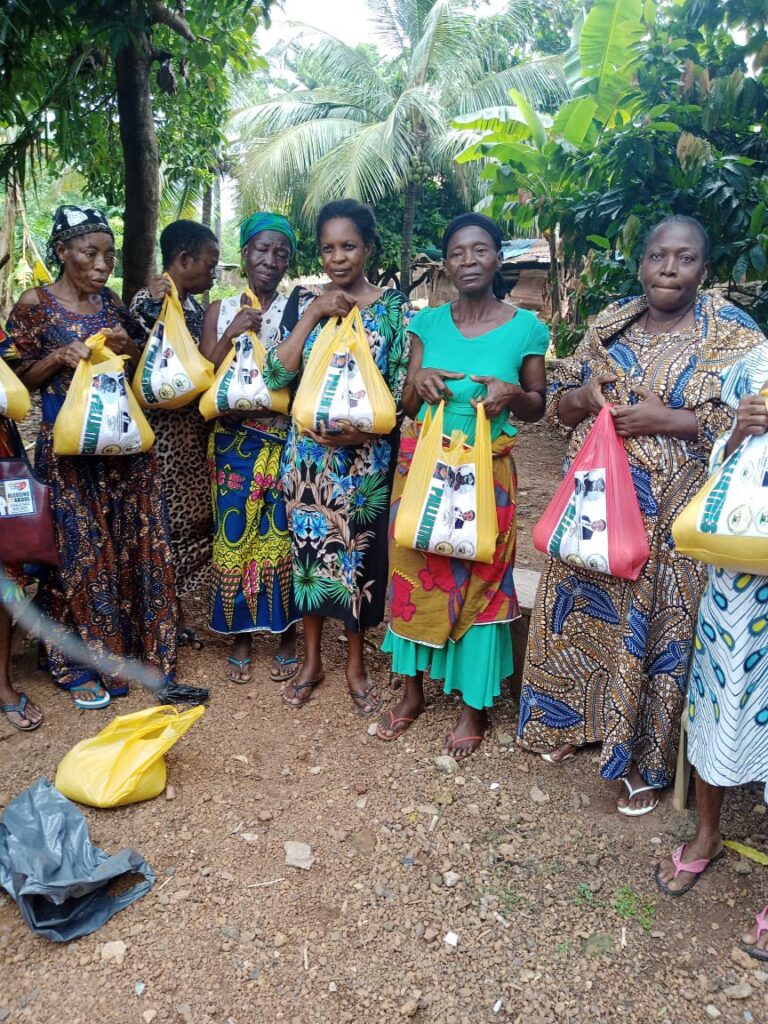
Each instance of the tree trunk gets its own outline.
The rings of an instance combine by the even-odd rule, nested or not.
[[[217,171],[214,181],[213,228],[214,233],[220,241],[222,232],[222,179],[221,174]]]
[[[562,315],[561,302],[561,289],[557,247],[557,230],[555,225],[550,230],[548,239],[550,254],[550,276],[551,298],[551,313],[554,323],[558,323]]]
[[[18,189],[15,173],[11,170],[6,185],[6,201],[2,225],[0,229],[0,312],[3,322],[8,315],[13,304],[13,274],[15,267],[15,231],[18,212]]]
[[[212,219],[213,197],[213,189],[210,184],[205,190],[203,195],[201,221],[203,225],[210,227]]]
[[[404,207],[402,227],[401,268],[400,278],[402,291],[408,296],[410,285],[413,238],[416,207],[419,185],[411,181],[406,184],[404,196]]]
[[[120,131],[125,171],[125,202],[123,256],[123,300],[128,303],[139,288],[146,286],[156,267],[156,235],[159,198],[159,164],[150,83],[151,61],[148,36],[141,33],[119,51],[116,60],[117,95]]]

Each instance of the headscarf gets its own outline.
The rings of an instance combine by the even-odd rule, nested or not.
[[[455,217],[446,227],[442,241],[443,258],[446,259],[450,240],[457,232],[467,227],[476,226],[480,228],[490,236],[497,252],[501,253],[503,245],[502,233],[496,223],[491,219],[479,213],[469,212]],[[493,293],[496,298],[503,300],[508,290],[502,274],[497,270],[493,283]]]
[[[256,211],[240,225],[240,245],[241,249],[256,235],[264,231],[273,231],[281,234],[289,241],[292,257],[297,247],[297,239],[294,231],[289,221],[283,216],[277,213]]]
[[[61,242],[66,242],[77,237],[92,233],[107,233],[114,239],[113,232],[105,215],[99,210],[94,208],[74,205],[62,205],[57,208],[54,215],[51,234],[47,244],[46,253],[48,264],[62,268],[63,264],[56,251],[56,243]]]

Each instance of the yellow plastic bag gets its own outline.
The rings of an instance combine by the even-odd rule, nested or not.
[[[386,435],[395,428],[397,415],[395,403],[388,386],[373,359],[359,309],[355,306],[343,320],[329,320],[315,340],[294,401],[293,418],[300,429],[317,431],[321,423],[332,428],[342,419],[362,431]]]
[[[186,405],[212,384],[214,373],[213,364],[202,356],[187,327],[176,287],[170,275],[165,274],[171,285],[171,292],[165,299],[159,316],[145,345],[132,385],[134,393],[144,409],[158,408],[173,409]]]
[[[179,713],[174,706],[156,706],[134,713],[116,717],[95,736],[78,742],[64,757],[57,768],[55,787],[69,799],[94,807],[115,807],[156,797],[164,790],[166,783],[166,765],[164,754],[204,713],[204,707],[200,705]]]
[[[76,368],[64,402],[55,420],[53,432],[54,451],[60,455],[127,455],[147,451],[154,442],[154,434],[140,408],[126,378],[124,366],[129,357],[112,353],[105,345],[105,336],[99,332],[84,342],[93,351],[90,360],[81,360]]]
[[[434,416],[428,410],[414,453],[395,521],[394,536],[396,543],[406,548],[474,561],[491,563],[497,542],[498,524],[494,493],[490,426],[482,403],[478,405],[475,444],[468,447],[466,435],[458,430],[453,432],[445,448],[443,434],[444,403],[441,402]]]
[[[31,398],[29,392],[21,381],[2,358],[0,358],[0,415],[16,421],[23,420],[31,408]]]
[[[239,336],[216,372],[213,382],[200,400],[200,412],[206,420],[234,411],[269,410],[278,413],[288,413],[290,406],[290,392],[288,388],[273,391],[268,388],[263,375],[266,349],[255,332],[249,331]],[[250,298],[252,307],[259,310],[260,305],[254,293],[246,288],[245,294]]]
[[[768,575],[768,434],[750,436],[737,448],[679,515],[671,528],[676,548],[680,553],[725,569],[759,575]]]

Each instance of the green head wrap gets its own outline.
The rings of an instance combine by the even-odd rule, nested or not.
[[[282,234],[289,242],[292,256],[297,249],[297,239],[294,231],[289,221],[284,216],[271,212],[255,212],[240,225],[240,245],[241,249],[256,235],[264,231],[273,231]]]

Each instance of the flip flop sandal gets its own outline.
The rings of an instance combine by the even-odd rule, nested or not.
[[[105,687],[112,698],[121,698],[127,696],[129,693],[129,684],[121,684],[114,687],[109,686]]]
[[[659,803],[659,798],[656,798],[649,806],[634,809],[628,807],[617,806],[618,812],[624,816],[633,817],[643,816],[653,812],[657,807]],[[649,786],[633,787],[627,778],[623,778],[623,782],[628,791],[630,801],[635,796],[647,792],[658,791],[661,787]]]
[[[571,752],[566,754],[556,759],[552,757],[552,753],[546,752],[540,755],[543,761],[553,766],[558,766],[575,757],[577,753]]]
[[[388,742],[396,740],[406,732],[410,726],[417,719],[403,716],[395,718],[392,711],[388,711],[387,714],[389,718],[389,724],[384,726],[391,731],[396,729],[396,726],[401,723],[406,723],[404,728],[394,732],[394,734],[389,736],[383,735],[379,730],[383,724],[383,720],[377,724],[377,730],[376,735],[381,741]]]
[[[324,677],[320,679],[307,681],[301,684],[291,683],[289,688],[293,691],[293,695],[297,697],[303,690],[310,689],[310,695],[302,700],[298,703],[294,703],[286,699],[286,691],[281,691],[281,698],[283,703],[288,707],[295,709],[303,707],[313,699],[312,692],[324,681]]]
[[[205,646],[204,641],[198,637],[194,629],[190,628],[186,628],[177,634],[177,648],[189,647],[195,651],[202,651]]]
[[[757,914],[755,918],[757,929],[755,944],[752,945],[739,941],[740,948],[753,958],[760,961],[768,962],[768,950],[760,949],[756,944],[763,933],[768,932],[768,906]]]
[[[29,703],[29,699],[25,693],[21,693],[18,704],[8,704],[0,706],[0,710],[8,716],[8,723],[20,732],[33,731],[39,727],[42,723],[42,718],[35,723],[28,719],[30,724],[26,725],[19,725],[10,718],[10,713],[17,713],[21,718],[26,718],[25,709]]]
[[[90,685],[85,684],[73,686],[69,690],[70,693],[84,692],[93,694],[96,699],[92,700],[83,700],[76,697],[74,699],[75,706],[81,709],[88,710],[97,710],[108,706],[111,702],[111,697],[108,691],[104,687],[99,684]],[[97,697],[98,691],[104,689],[103,696]]]
[[[380,710],[383,702],[383,696],[380,689],[377,684],[368,680],[369,686],[365,692],[348,690],[358,713],[366,717],[376,713]],[[371,697],[371,694],[377,691],[378,695],[374,705],[366,709],[360,706],[360,703],[366,704]]]
[[[286,657],[276,654],[272,660],[279,666],[295,666],[292,671],[286,674],[280,674],[274,667],[270,672],[270,677],[273,681],[280,682],[286,682],[293,678],[299,670],[298,656]]]
[[[670,889],[666,883],[660,879],[661,865],[657,866],[655,874],[656,883],[661,892],[669,896],[676,897],[681,896],[693,889],[698,882],[702,874],[712,865],[716,863],[725,856],[725,848],[721,850],[711,858],[704,858],[696,859],[687,863],[682,861],[687,844],[684,843],[672,853],[671,858],[675,869],[674,880],[683,872],[690,873],[695,876],[692,881],[679,890]]]
[[[476,746],[472,750],[468,752],[468,756],[475,752],[479,747],[485,736],[465,736],[457,739],[452,729],[447,736],[450,742],[449,749],[449,756],[453,756],[455,750],[461,750],[464,746],[473,742],[478,741]]]
[[[227,662],[236,666],[241,673],[249,666],[251,665],[252,660],[250,657],[243,659],[238,659],[228,656]],[[252,681],[252,677],[245,679],[237,679],[227,675],[226,677],[229,682],[232,682],[238,685],[246,685]]]

